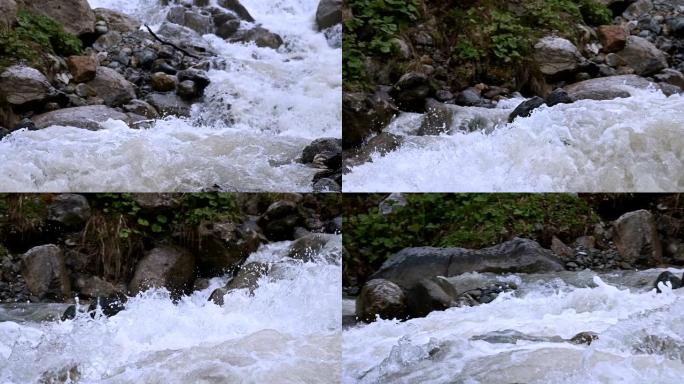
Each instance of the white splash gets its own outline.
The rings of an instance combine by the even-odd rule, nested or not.
[[[211,287],[173,303],[165,291],[151,290],[129,300],[124,311],[110,318],[92,319],[86,315],[64,322],[32,323],[0,322],[0,383],[36,383],[44,373],[77,367],[80,377],[77,383],[220,383],[257,382],[289,383],[298,382],[339,382],[340,354],[341,268],[339,254],[335,263],[299,263],[280,269],[277,280],[262,276],[253,297],[245,289],[225,295],[225,304],[219,307],[207,300],[213,289],[225,283],[226,279],[214,279]],[[287,243],[279,243],[274,247],[260,249],[260,253],[271,252],[273,259],[282,259]],[[342,243],[339,235],[335,242]]]
[[[316,30],[314,18],[318,1],[287,0],[268,5],[261,1],[242,1],[259,23],[282,36],[286,44],[277,50],[257,47],[253,44],[230,44],[212,34],[203,37],[226,63],[226,70],[210,70],[209,75],[212,82],[206,91],[204,104],[194,106],[190,119],[169,118],[156,121],[151,129],[133,130],[118,122],[108,122],[103,130],[94,132],[68,127],[50,127],[36,132],[18,131],[0,142],[0,173],[5,191],[195,191],[216,187],[230,191],[312,191],[311,180],[316,171],[297,162],[303,148],[314,139],[321,137],[341,137],[341,49],[331,48],[322,33]],[[90,0],[91,6],[111,8],[133,15],[152,25],[163,20],[164,10],[157,1],[146,0],[128,1]]]
[[[392,133],[404,134],[405,143],[399,149],[384,156],[374,155],[371,162],[354,167],[344,178],[344,192],[381,192],[394,191],[421,192],[480,191],[484,192],[513,191],[570,191],[585,192],[676,191],[684,188],[684,113],[684,96],[678,95],[666,96],[656,91],[634,89],[631,97],[606,101],[583,100],[574,103],[538,108],[530,117],[517,119],[511,124],[500,123],[490,134],[481,131],[435,136],[413,136],[408,133],[416,131],[421,120],[414,117],[403,120],[411,126],[393,127]],[[494,109],[487,116],[501,117],[501,109]],[[507,105],[506,113],[512,111],[513,105]]]
[[[684,290],[665,289],[661,295],[648,288],[632,289],[610,285],[597,276],[593,276],[593,283],[576,286],[567,285],[558,279],[528,277],[522,284],[523,294],[505,293],[489,304],[430,313],[428,317],[401,322],[381,321],[348,329],[343,332],[343,383],[466,383],[470,384],[537,383],[620,383],[635,384],[647,382],[666,383],[684,375],[684,325],[680,323],[683,313]],[[472,338],[505,330],[516,331],[529,336],[546,337],[546,341],[517,340],[497,343]],[[568,339],[583,331],[597,332],[600,338],[589,345],[578,345],[550,338]]]

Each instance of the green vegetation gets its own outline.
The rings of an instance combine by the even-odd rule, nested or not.
[[[406,247],[423,246],[481,248],[497,244],[517,236],[534,239],[548,245],[552,236],[557,236],[565,241],[571,241],[591,230],[600,219],[585,200],[574,195],[564,194],[411,194],[405,196],[409,203],[404,207],[397,207],[394,213],[387,216],[380,214],[376,205],[366,211],[345,217],[343,242],[349,254],[344,261],[346,273],[365,275],[369,271],[376,270],[386,258]],[[357,271],[347,271],[348,267]]]
[[[77,37],[64,31],[63,26],[52,19],[41,15],[37,15],[21,9],[17,15],[17,27],[7,30],[0,30],[0,68],[5,67],[19,61],[26,61],[28,65],[40,68],[45,68],[44,55],[50,53],[65,56],[81,53],[82,43]]]
[[[355,17],[344,23],[343,52],[343,79],[353,81],[365,79],[364,55],[386,55],[391,53],[394,48],[391,40],[399,31],[418,19],[418,0],[349,0],[347,3]]]

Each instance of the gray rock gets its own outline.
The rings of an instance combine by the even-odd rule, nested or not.
[[[564,88],[573,100],[589,99],[596,100],[609,100],[611,99],[630,96],[631,87],[638,88],[646,88],[655,84],[642,77],[634,75],[622,75],[616,76],[600,78],[596,78],[569,85]]]
[[[508,122],[511,123],[518,117],[528,117],[531,115],[532,111],[546,104],[543,98],[536,96],[523,102],[516,107],[511,113],[508,118]]]
[[[78,36],[89,33],[93,33],[96,20],[95,15],[87,0],[20,0],[19,2],[22,6],[22,8],[27,9],[34,13],[49,17],[63,25],[65,31]]]
[[[567,91],[561,88],[557,88],[550,93],[546,98],[546,104],[550,107],[554,106],[558,104],[566,104],[574,102],[567,92]]]
[[[301,223],[303,219],[296,202],[287,200],[282,200],[272,203],[263,215],[259,218],[258,223],[263,230],[264,234],[271,240],[278,241],[288,240],[292,238],[294,234],[294,228]]]
[[[44,128],[55,125],[60,126],[70,126],[92,130],[97,130],[101,128],[101,124],[110,119],[123,121],[130,125],[136,120],[128,115],[106,106],[102,105],[87,106],[67,108],[41,114],[33,118],[36,128]]]
[[[145,101],[151,105],[163,116],[170,115],[182,117],[190,116],[191,104],[178,96],[172,92],[162,93],[153,92],[147,95]]]
[[[32,248],[25,253],[22,258],[22,275],[31,294],[42,300],[44,298],[60,300],[68,298],[71,293],[70,283],[62,252],[60,248],[53,244],[49,244]]]
[[[232,11],[236,14],[243,20],[250,22],[254,22],[255,20],[249,13],[245,7],[237,0],[219,0],[218,3],[220,6]]]
[[[248,264],[243,265],[238,272],[229,282],[226,286],[226,292],[230,292],[231,290],[242,289],[247,289],[252,294],[258,287],[258,283],[259,279],[268,274],[271,267],[269,264],[257,262],[253,262]]]
[[[653,10],[653,4],[651,0],[637,0],[637,1],[629,5],[622,15],[625,19],[629,20],[633,20],[638,18],[643,15]]]
[[[122,42],[122,36],[119,32],[113,31],[109,31],[98,38],[93,44],[93,49],[99,52],[107,51],[111,49]]]
[[[236,19],[232,19],[234,20],[229,20],[225,22],[216,28],[216,35],[224,39],[227,39],[233,37],[239,29],[241,25],[240,21]]]
[[[96,276],[90,276],[86,277],[81,277],[75,280],[75,284],[80,295],[82,295],[93,298],[102,297],[108,297],[125,291],[125,287],[118,287],[111,283]]]
[[[401,287],[391,281],[382,279],[372,279],[365,283],[361,290],[356,302],[356,313],[358,318],[366,322],[371,322],[375,320],[377,316],[383,319],[403,319],[406,315],[406,297]]]
[[[471,87],[466,89],[462,91],[457,94],[455,100],[456,104],[463,106],[477,106],[482,104],[482,99],[480,93],[477,89]]]
[[[342,143],[341,139],[333,138],[321,138],[313,141],[303,149],[302,154],[302,162],[306,164],[314,162],[315,156],[324,152],[331,152],[337,154],[341,154],[342,148]]]
[[[16,17],[18,9],[17,3],[13,0],[2,0],[0,3],[0,29],[12,27],[16,22]]]
[[[149,119],[155,119],[159,117],[159,115],[155,108],[150,104],[142,100],[134,99],[127,104],[122,107],[127,112],[136,113],[134,114],[140,115]]]
[[[552,36],[546,36],[538,41],[534,47],[534,52],[533,56],[540,69],[543,74],[552,76],[564,72],[571,72],[577,69],[582,57],[576,46],[568,40],[563,38]]]
[[[665,54],[649,41],[643,38],[636,36],[628,36],[627,43],[624,49],[616,53],[628,66],[634,69],[635,74],[647,76],[656,73],[660,71],[668,66]]]
[[[20,105],[25,103],[44,100],[55,91],[47,79],[42,73],[35,69],[27,66],[19,65],[8,67],[0,76],[0,98],[13,105]]]
[[[667,68],[658,74],[654,76],[657,81],[666,83],[674,85],[684,90],[684,74],[676,69]]]
[[[91,211],[88,201],[83,195],[75,194],[61,194],[56,196],[48,206],[48,220],[58,222],[71,229],[78,229],[82,228],[90,217]]]
[[[136,98],[135,86],[127,80],[115,70],[110,68],[100,66],[97,69],[95,78],[87,83],[91,87],[96,91],[97,95],[103,99],[106,105],[111,106],[120,106]]]
[[[620,255],[623,261],[635,265],[656,266],[661,262],[662,256],[662,248],[658,234],[654,217],[648,210],[639,210],[637,211],[629,212],[621,216],[614,222],[613,227],[614,231],[613,240]]]
[[[439,135],[448,132],[451,128],[454,116],[453,111],[447,105],[430,98],[425,102],[425,113],[420,127],[418,131],[418,135]]]
[[[262,27],[257,26],[245,31],[240,31],[232,41],[243,42],[254,42],[259,47],[277,49],[284,43],[280,36]]]
[[[344,124],[343,147],[349,147],[356,146],[364,141],[368,136],[374,133],[379,133],[391,120],[398,111],[393,100],[388,93],[378,89],[374,94],[369,94],[358,92],[347,92],[343,93],[342,113]]]
[[[411,112],[424,112],[425,101],[432,90],[430,83],[426,75],[418,72],[408,72],[401,77],[393,87],[390,94],[394,99],[399,107],[403,110]]]
[[[195,272],[195,258],[191,253],[184,249],[172,246],[158,246],[147,252],[143,258],[138,264],[134,275],[128,286],[130,292],[135,295],[140,292],[153,287],[160,288],[165,288],[177,295],[192,287],[192,282]]]
[[[125,33],[134,32],[140,29],[141,23],[138,19],[113,10],[102,8],[98,8],[94,10],[96,18],[105,22],[109,30],[112,30],[121,33]]]
[[[314,233],[310,233],[294,241],[290,246],[286,255],[288,257],[306,262],[311,262],[316,261],[316,257],[327,244],[332,240],[336,238],[336,236],[330,234]]]
[[[316,14],[316,20],[319,30],[325,29],[334,25],[342,22],[342,0],[321,0],[319,3]]]

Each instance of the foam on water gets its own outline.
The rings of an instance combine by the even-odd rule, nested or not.
[[[0,383],[35,383],[44,372],[56,372],[76,365],[81,376],[79,383],[256,383],[339,382],[340,341],[341,275],[340,259],[341,237],[337,235],[332,246],[321,252],[321,261],[327,252],[337,252],[337,259],[332,263],[289,263],[279,270],[278,279],[262,277],[253,297],[245,290],[228,293],[222,307],[207,301],[212,291],[225,283],[227,279],[214,279],[209,288],[182,299],[175,305],[164,290],[150,290],[129,300],[124,311],[111,318],[92,319],[86,315],[64,322],[30,323],[0,322]],[[268,253],[273,261],[282,259],[289,241],[264,247],[257,252],[262,256]]]
[[[257,47],[253,44],[230,44],[212,34],[203,37],[225,64],[225,70],[211,69],[208,74],[212,82],[205,92],[205,102],[194,106],[191,117],[186,119],[170,118],[156,121],[151,129],[131,130],[120,122],[108,122],[105,129],[96,132],[68,127],[50,127],[36,132],[18,131],[0,142],[0,171],[5,191],[193,191],[217,187],[225,190],[256,191],[311,191],[311,180],[316,171],[297,162],[303,148],[314,139],[321,137],[341,137],[341,49],[332,49],[314,24],[318,0],[287,0],[278,2],[242,1],[259,23],[282,36],[286,44],[278,50]],[[91,6],[115,9],[137,17],[150,24],[159,24],[166,13],[157,0],[116,1],[106,0],[90,0]]]
[[[656,294],[654,289],[634,289],[613,287],[595,275],[590,286],[571,286],[558,281],[540,280],[519,280],[523,294],[507,293],[501,295],[491,303],[474,307],[454,308],[404,322],[381,320],[371,324],[349,328],[343,332],[343,383],[483,383],[492,384],[515,383],[668,383],[684,375],[684,326],[680,323],[683,315],[684,290],[673,290],[663,286],[663,294]],[[523,334],[549,339],[546,341],[530,341],[522,339],[515,342],[496,343],[471,339],[476,336],[512,329]],[[551,340],[553,336],[568,339],[585,330],[599,333],[599,338],[589,346]]]
[[[538,108],[530,117],[517,119],[511,124],[501,124],[490,132],[455,132],[449,135],[431,136],[415,136],[408,134],[417,130],[421,120],[414,116],[403,120],[408,126],[393,127],[392,132],[405,135],[405,143],[399,149],[384,156],[374,155],[371,162],[352,168],[350,173],[344,176],[344,190],[349,192],[374,191],[438,192],[459,191],[566,191],[603,192],[634,191],[675,191],[684,188],[684,99],[681,95],[666,96],[657,91],[633,89],[631,97],[605,101],[583,100],[574,103]],[[488,116],[500,117],[500,110],[492,110]],[[509,103],[504,110],[509,113],[515,105]]]

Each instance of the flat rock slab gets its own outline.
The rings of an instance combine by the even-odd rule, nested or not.
[[[655,83],[636,75],[623,75],[619,76],[615,76],[591,79],[569,85],[564,88],[573,101],[585,99],[600,100],[609,100],[622,97],[630,97],[632,88],[645,89],[651,86],[655,86]]]
[[[86,106],[62,109],[53,111],[39,115],[32,119],[37,128],[45,128],[56,125],[59,126],[71,126],[91,130],[98,130],[102,128],[101,124],[110,119],[123,121],[128,124],[134,123],[137,119],[129,115],[103,105],[95,105],[91,106]]]

